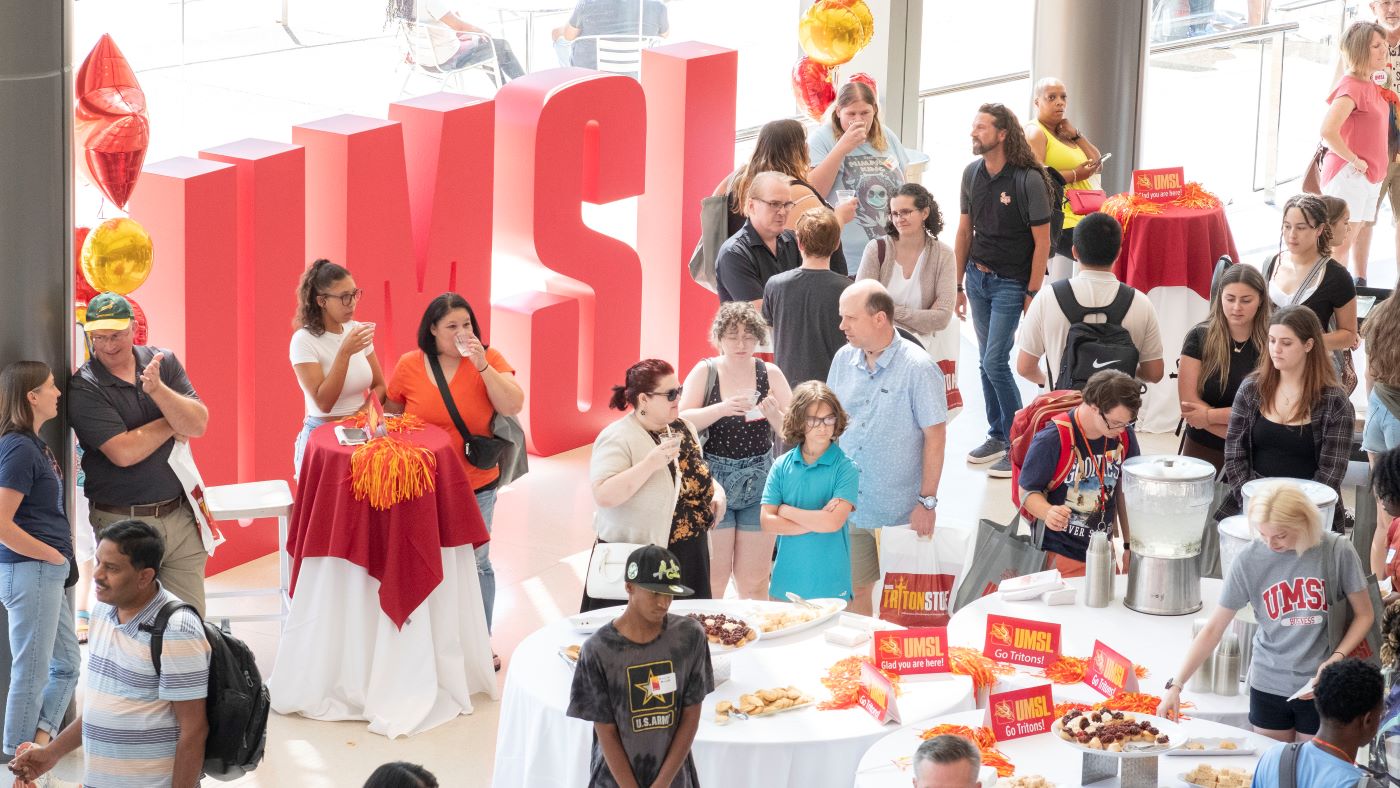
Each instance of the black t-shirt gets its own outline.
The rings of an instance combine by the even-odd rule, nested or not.
[[[700,704],[715,687],[707,638],[701,624],[689,618],[668,613],[659,636],[648,644],[638,644],[624,637],[610,622],[584,642],[575,671],[566,715],[590,722],[615,725],[637,782],[644,787],[653,784],[670,747],[685,708]],[[592,746],[590,786],[614,787],[618,784],[608,766],[595,733]],[[673,788],[693,788],[699,784],[692,756],[688,752],[684,765],[672,783]]]
[[[1201,399],[1211,408],[1231,407],[1241,382],[1257,367],[1261,350],[1251,341],[1246,341],[1242,346],[1231,341],[1232,352],[1227,354],[1228,374],[1225,388],[1221,388],[1217,372],[1201,379]],[[1204,322],[1192,328],[1184,340],[1181,355],[1201,361],[1204,355],[1203,348],[1208,326]],[[1204,429],[1193,428],[1188,425],[1186,429],[1189,437],[1200,445],[1222,451],[1225,443],[1224,439]]]
[[[83,450],[82,467],[85,475],[84,492],[91,502],[122,506],[141,505],[167,501],[184,495],[184,488],[168,462],[175,438],[169,439],[145,459],[127,467],[116,466],[99,448],[111,438],[161,418],[163,414],[153,400],[138,386],[115,377],[96,359],[89,359],[70,380],[66,401],[69,420]],[[162,382],[177,394],[198,399],[180,361],[171,350],[138,345],[133,349],[139,385],[139,374],[158,352],[165,354],[159,369]]]
[[[773,277],[763,289],[763,316],[773,328],[774,360],[792,387],[809,380],[826,381],[834,354],[847,343],[840,327],[839,300],[841,293],[852,283],[847,277],[834,271],[798,268]]]
[[[630,35],[659,36],[669,32],[668,10],[660,0],[645,0],[642,24],[638,24],[639,0],[579,0],[567,24],[578,29],[580,36],[615,35]],[[596,47],[592,39],[574,43],[571,56],[574,67],[596,68]]]
[[[772,448],[772,428],[766,419],[748,420],[745,415],[724,416],[712,423],[708,429],[708,438],[704,446],[704,455],[740,460],[767,454]],[[770,393],[770,387],[766,362],[760,359],[754,359],[757,397],[760,402]],[[703,405],[708,406],[718,403],[722,397],[719,377],[716,373],[714,384],[705,394]]]
[[[1253,472],[1264,478],[1281,477],[1311,479],[1315,476],[1318,468],[1318,457],[1311,424],[1293,425],[1279,424],[1268,419],[1261,414],[1255,419],[1252,433],[1250,466]]]
[[[1355,284],[1347,269],[1333,259],[1328,259],[1316,288],[1301,304],[1311,309],[1317,316],[1325,333],[1330,330],[1328,324],[1336,311],[1356,298]],[[1277,257],[1269,264],[1267,273],[1271,282],[1277,261]],[[1291,299],[1282,303],[1274,300],[1274,307],[1287,306]]]
[[[775,252],[770,250],[747,220],[739,232],[727,239],[717,254],[716,265],[717,291],[721,302],[742,301],[754,301],[762,298],[765,284],[775,275],[799,267],[803,261],[793,230],[783,230],[776,239]]]
[[[1051,505],[1068,505],[1071,510],[1070,523],[1063,533],[1045,528],[1043,549],[1084,562],[1090,535],[1097,531],[1110,531],[1115,517],[1115,507],[1122,462],[1141,453],[1133,430],[1128,430],[1128,449],[1120,451],[1117,436],[1087,441],[1076,426],[1072,428],[1077,455],[1063,484],[1046,492],[1060,458],[1061,448],[1058,426],[1049,423],[1035,435],[1019,474],[1018,484],[1024,491],[1043,492]],[[1108,493],[1100,494],[1105,486]]]
[[[1017,185],[1019,168],[1006,165],[994,176],[988,172],[983,158],[977,158],[964,172],[960,201],[961,212],[970,216],[973,227],[973,238],[969,254],[971,262],[984,264],[1001,276],[1029,283],[1034,246],[1031,228],[1049,223],[1051,214],[1050,197],[1042,176],[1032,171],[1025,176],[1025,194]],[[1029,222],[1022,218],[1021,199],[1027,200],[1026,212]]]

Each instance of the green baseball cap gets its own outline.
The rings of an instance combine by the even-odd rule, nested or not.
[[[122,330],[131,325],[134,315],[130,304],[122,295],[108,291],[93,297],[89,303],[84,326],[86,333],[98,330]]]

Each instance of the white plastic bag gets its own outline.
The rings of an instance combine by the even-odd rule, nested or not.
[[[947,626],[952,600],[966,568],[966,561],[973,545],[973,533],[967,529],[950,526],[937,526],[932,538],[922,538],[907,525],[881,529],[879,559],[883,575],[878,618],[908,627]]]
[[[168,459],[168,463],[181,482],[199,525],[201,538],[204,548],[209,555],[214,555],[216,547],[224,542],[225,538],[211,514],[204,500],[204,484],[193,458],[189,443],[185,441],[176,440]]]

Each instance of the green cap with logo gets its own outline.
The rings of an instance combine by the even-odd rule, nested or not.
[[[627,581],[651,592],[673,596],[691,596],[695,591],[681,583],[682,579],[679,562],[675,555],[664,548],[653,545],[646,545],[632,552],[628,557],[625,576]]]
[[[122,330],[131,325],[134,315],[130,303],[122,296],[114,292],[109,291],[98,294],[90,300],[86,314],[84,328],[88,333],[97,330]]]

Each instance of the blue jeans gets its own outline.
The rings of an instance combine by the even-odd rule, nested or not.
[[[303,427],[296,439],[294,446],[294,477],[298,477],[309,437],[313,430],[331,420],[327,418],[315,417],[307,415],[304,420]]]
[[[990,437],[1004,442],[1008,441],[1011,424],[1017,410],[1021,408],[1020,393],[1012,375],[1009,360],[1024,303],[1026,285],[1021,281],[983,272],[970,262],[965,269],[964,285],[980,350],[980,373]]]
[[[3,747],[5,754],[12,754],[22,742],[33,741],[36,731],[41,729],[56,737],[78,680],[81,660],[74,625],[73,607],[63,588],[70,571],[68,562],[59,566],[36,560],[0,564],[0,599],[7,611],[12,659],[9,690],[5,708]]]
[[[491,627],[496,585],[494,573],[489,556],[490,542],[474,549],[485,612],[489,632]],[[476,500],[487,530],[490,534],[497,495],[497,488],[475,492]]]

